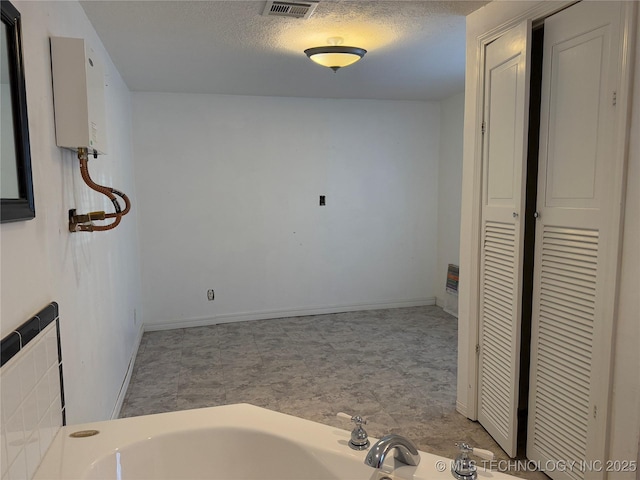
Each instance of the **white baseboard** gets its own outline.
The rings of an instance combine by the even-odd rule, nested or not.
[[[426,298],[376,303],[338,305],[319,307],[310,307],[295,309],[290,309],[256,312],[246,312],[234,314],[226,314],[204,317],[185,319],[181,321],[151,324],[145,324],[144,331],[153,331],[213,325],[218,324],[264,319],[271,319],[288,317],[317,315],[355,311],[360,311],[434,305],[436,305],[436,297],[426,297]]]
[[[458,318],[458,312],[452,311],[454,310],[450,310],[447,308],[443,307],[443,311],[449,314],[450,315],[455,316],[453,317]]]
[[[119,418],[122,407],[131,378],[135,361],[139,348],[143,334],[145,330],[143,325],[141,325],[138,331],[135,341],[133,350],[128,365],[126,374],[117,397],[115,405],[111,415],[111,420]]]

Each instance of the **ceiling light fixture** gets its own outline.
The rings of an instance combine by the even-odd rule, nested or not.
[[[326,40],[330,45],[319,47],[310,48],[304,51],[304,52],[311,60],[320,65],[330,68],[335,72],[340,68],[348,66],[360,60],[367,52],[366,50],[358,47],[345,46],[341,45],[344,40],[340,37],[333,37]]]

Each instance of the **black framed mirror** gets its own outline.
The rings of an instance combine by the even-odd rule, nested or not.
[[[34,195],[32,182],[31,161],[22,45],[22,38],[20,12],[7,0],[1,1],[0,70],[0,108],[1,112],[0,125],[0,223],[31,219],[35,217]]]

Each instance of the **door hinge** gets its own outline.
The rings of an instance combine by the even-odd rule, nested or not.
[[[614,107],[617,103],[617,92],[615,91],[613,91],[612,100],[612,104]]]
[[[593,410],[593,418],[596,419],[597,417],[597,405],[594,405]]]
[[[476,344],[475,349],[476,354],[478,355],[480,351],[480,345],[478,344]]]
[[[483,135],[485,134],[486,126],[485,121],[483,121],[481,125],[481,134]]]

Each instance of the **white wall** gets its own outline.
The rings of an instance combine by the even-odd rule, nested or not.
[[[139,262],[135,194],[132,163],[130,94],[78,3],[15,1],[14,5],[22,14],[24,54],[36,214],[33,220],[1,225],[1,332],[3,337],[53,300],[59,302],[68,422],[73,423],[110,418],[134,348],[139,328],[133,322],[134,308],[140,314],[139,289]],[[112,185],[130,195],[135,203],[132,211],[113,232],[70,234],[67,230],[69,208],[75,207],[82,213],[108,207],[99,194],[90,191],[81,180],[77,160],[72,152],[56,148],[55,139],[49,44],[49,36],[83,37],[102,55],[106,73],[107,120],[109,155],[89,162],[90,173],[98,183]]]
[[[639,457],[640,415],[640,376],[638,372],[640,357],[637,346],[640,342],[640,307],[638,293],[638,279],[640,275],[640,197],[640,139],[637,133],[640,128],[640,32],[638,30],[635,42],[636,56],[632,108],[631,141],[628,165],[621,276],[614,350],[612,403],[611,408],[611,432],[609,442],[609,458],[616,460],[633,460]],[[474,189],[479,165],[474,162],[475,137],[478,129],[475,122],[476,96],[476,83],[475,40],[478,35],[545,2],[492,2],[467,18],[467,71],[462,195],[460,264],[461,270],[458,353],[458,410],[471,416],[470,405],[475,401],[470,394],[470,381],[477,374],[469,368],[470,357],[469,352],[470,340],[475,334],[470,327],[470,310],[472,303],[472,293],[469,281],[469,272],[476,267],[470,262],[472,251],[478,247],[470,240],[478,227],[473,221],[476,206]],[[608,477],[631,479],[636,476],[634,472],[611,472]]]
[[[436,287],[437,303],[448,310],[457,311],[457,298],[445,290],[448,264],[459,265],[461,191],[462,173],[463,143],[464,111],[464,92],[441,101],[440,134],[440,153],[438,175],[438,221],[437,225],[438,247],[438,258],[434,281]]]
[[[436,267],[437,225],[437,183],[440,104],[436,103],[141,93],[133,93],[134,143],[137,189],[139,197],[144,323],[148,329],[373,307],[434,303],[436,290],[432,273]],[[205,295],[208,288],[216,289],[216,300],[210,303]],[[326,207],[318,207],[319,195],[326,195]]]

